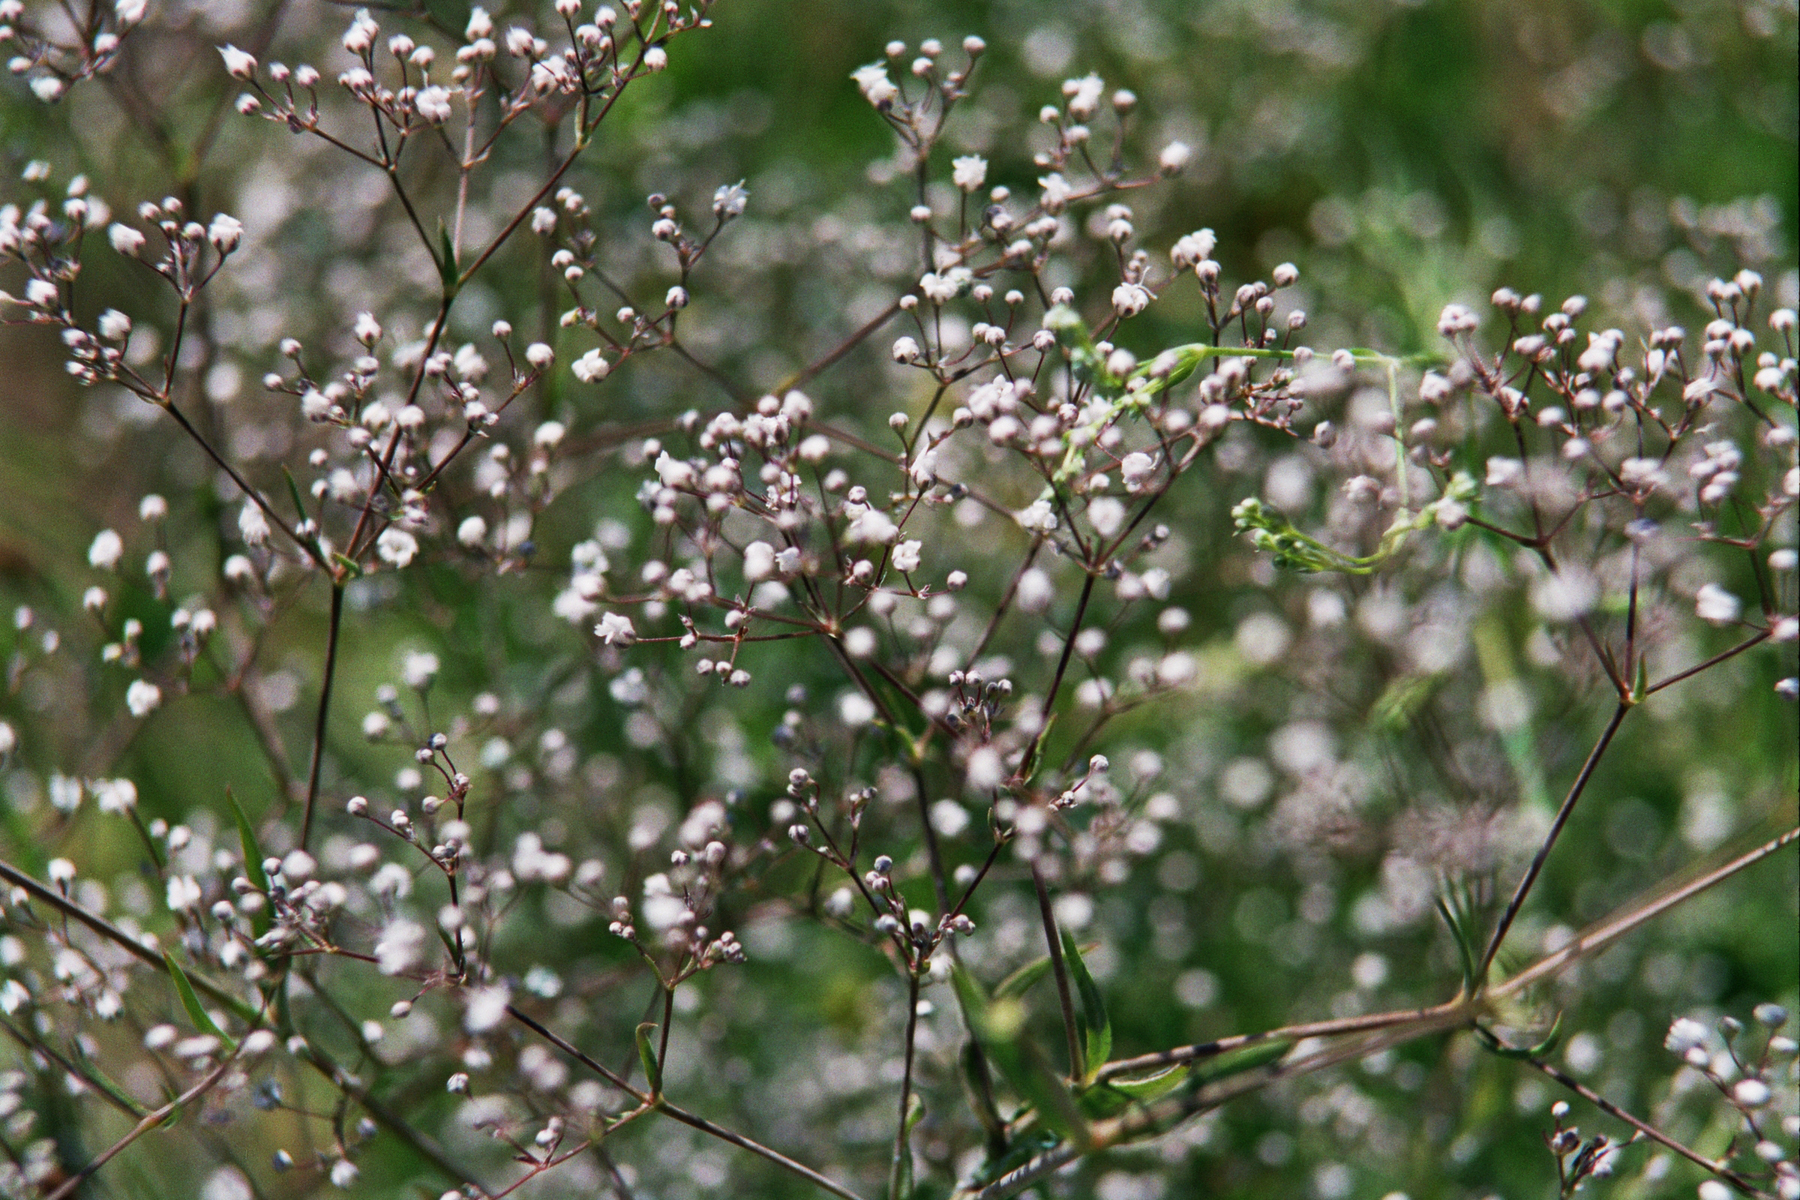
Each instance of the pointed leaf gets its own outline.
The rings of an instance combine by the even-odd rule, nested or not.
[[[282,470],[292,502],[296,510],[298,520],[304,521],[309,518],[302,493],[292,473],[284,463]]]
[[[450,236],[448,227],[440,218],[439,225],[439,247],[437,256],[440,278],[446,295],[454,295],[457,290],[458,274],[455,249]]]
[[[236,823],[245,864],[245,875],[255,887],[266,895],[269,888],[269,879],[263,867],[264,856],[253,827],[229,785],[224,791]],[[261,937],[272,926],[266,905],[252,914],[252,928],[256,937]]]
[[[1102,993],[1082,959],[1080,951],[1068,930],[1059,930],[1066,964],[1077,989],[1081,1005],[1078,1027],[1084,1052],[1083,1078],[1090,1081],[1110,1056],[1112,1041],[1111,1028]]]
[[[219,1028],[202,1006],[187,976],[171,954],[165,952],[164,959],[181,1001],[196,1029],[216,1036],[227,1046],[235,1051],[237,1042]]]
[[[953,988],[966,1021],[972,1029],[976,1029],[983,1020],[989,1001],[981,986],[961,963],[953,963],[951,977]]]
[[[1023,995],[1049,972],[1051,967],[1051,960],[1047,954],[1019,967],[999,983],[994,990],[995,999],[1015,998]]]
[[[1005,1125],[994,1103],[991,1079],[987,1070],[986,1058],[978,1042],[972,1039],[966,1041],[959,1056],[961,1076],[966,1098],[986,1136],[991,1156],[1005,1149]]]
[[[1293,1043],[1287,1040],[1273,1040],[1244,1047],[1196,1062],[1192,1070],[1194,1084],[1200,1085],[1224,1079],[1277,1062],[1292,1049]]]
[[[662,1090],[662,1071],[657,1058],[652,1036],[658,1028],[657,1023],[645,1022],[638,1025],[636,1031],[636,1043],[639,1056],[645,1072],[646,1081],[653,1096],[660,1095]]]
[[[896,1151],[891,1173],[889,1192],[890,1200],[912,1200],[915,1194],[915,1166],[908,1136],[926,1112],[922,1096],[915,1092],[909,1095],[907,1112],[902,1131],[896,1145]]]
[[[1141,1079],[1108,1081],[1096,1084],[1082,1093],[1080,1099],[1083,1110],[1090,1118],[1101,1119],[1111,1117],[1135,1105],[1144,1105],[1170,1094],[1182,1086],[1187,1076],[1187,1067],[1177,1065]]]
[[[1560,1039],[1563,1014],[1559,1011],[1549,1031],[1540,1042],[1533,1046],[1519,1047],[1510,1046],[1484,1026],[1477,1024],[1474,1028],[1478,1038],[1488,1050],[1501,1057],[1518,1060],[1527,1060],[1544,1057],[1553,1051]]]

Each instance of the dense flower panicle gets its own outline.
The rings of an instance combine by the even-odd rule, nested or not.
[[[1729,706],[1745,730],[1788,719],[1797,694],[1794,281],[1745,268],[1686,290],[1639,282],[1556,301],[1462,278],[1427,193],[1310,214],[1304,278],[1278,229],[1250,255],[1206,227],[1172,238],[1170,177],[1200,159],[1212,188],[1239,134],[1196,135],[1133,91],[1076,74],[1039,109],[972,98],[984,41],[895,43],[849,77],[895,148],[868,172],[892,197],[828,205],[802,171],[757,191],[707,176],[708,145],[762,121],[747,101],[660,119],[653,92],[710,5],[555,2],[449,28],[362,8],[328,33],[329,71],[219,44],[207,70],[290,158],[217,169],[248,220],[163,196],[114,221],[98,186],[33,160],[0,213],[0,318],[42,326],[86,403],[70,434],[131,448],[99,457],[130,491],[82,498],[93,535],[65,583],[15,608],[0,699],[0,777],[9,821],[42,844],[42,880],[10,865],[0,919],[0,1000],[21,1070],[0,1070],[0,1194],[40,1195],[60,1165],[43,1125],[169,1100],[199,1128],[276,1112],[317,1150],[274,1153],[273,1169],[349,1190],[371,1138],[469,1191],[742,1190],[735,1158],[852,1177],[861,1148],[966,1200],[1040,1186],[1099,1143],[1121,1148],[1090,1182],[1104,1196],[1167,1190],[1129,1156],[1153,1135],[1186,1154],[1238,1118],[1218,1097],[1283,1078],[1269,1109],[1320,1134],[1255,1142],[1266,1167],[1333,1152],[1297,1186],[1329,1198],[1383,1190],[1380,1162],[1459,1156],[1388,1111],[1427,1079],[1422,1061],[1375,1045],[1432,1035],[1508,1057],[1522,1112],[1543,1080],[1639,1091],[1641,1017],[1662,1011],[1676,1092],[1652,1116],[1675,1132],[1702,1098],[1744,1135],[1728,1168],[1796,1197],[1790,1014],[1768,1001],[1737,1021],[1739,963],[1625,940],[1640,909],[1583,934],[1560,924],[1572,858],[1594,892],[1728,842],[1784,758],[1702,752],[1687,733]],[[1240,1007],[1244,961],[1314,1034],[1229,1077],[1187,1072],[1192,1050],[1128,1042]],[[50,102],[107,68],[148,9],[122,0],[53,38],[17,0],[0,0],[25,87]],[[1542,944],[1538,972],[1654,998],[1550,1049],[1508,1046],[1534,1019],[1505,980],[1519,946]],[[1373,253],[1402,226],[1446,251],[1429,310],[1355,311],[1331,238]],[[1560,1103],[1542,1140],[1563,1190],[1633,1167],[1641,1145],[1580,1132]],[[1420,1020],[1415,985],[1443,956],[1437,909],[1457,943],[1464,990]],[[603,1134],[669,1117],[670,1152],[595,1166]],[[1372,328],[1405,343],[1420,321],[1427,351],[1411,358],[1324,341]],[[1157,1021],[1108,1024],[1104,1010],[1128,977]],[[172,798],[187,767],[228,776],[229,797]],[[664,187],[631,216],[614,201],[626,167]],[[211,1200],[253,1194],[254,1163],[207,1177]],[[607,114],[627,114],[650,150],[623,164]],[[1682,226],[1711,238],[1761,218],[1717,209]],[[746,1046],[797,1021],[776,1075]],[[1059,33],[1023,47],[1032,71],[1062,71]],[[445,1082],[443,1112],[408,1097],[404,1079]],[[749,961],[757,973],[730,991],[692,981]],[[815,1018],[796,979],[857,1018]],[[1509,259],[1493,221],[1475,263]],[[1614,711],[1598,744],[1567,741]]]

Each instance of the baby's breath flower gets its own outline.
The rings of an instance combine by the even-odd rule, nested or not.
[[[598,349],[591,349],[586,352],[571,365],[571,370],[582,383],[593,383],[602,380],[610,373],[611,365],[602,355]]]
[[[257,61],[254,56],[229,44],[218,48],[228,74],[239,80],[250,80],[257,69]]]
[[[1113,309],[1122,317],[1136,316],[1147,308],[1152,298],[1148,289],[1138,284],[1128,282],[1117,285],[1112,294]]]
[[[612,612],[602,613],[600,621],[594,628],[594,632],[605,644],[625,646],[633,643],[637,636],[635,629],[628,616]]]
[[[851,77],[866,100],[877,109],[884,110],[891,106],[899,94],[899,90],[888,77],[886,64],[876,63],[863,66],[852,72]]]
[[[452,93],[446,88],[437,84],[421,88],[414,98],[414,108],[422,118],[431,123],[440,125],[450,120],[453,114],[450,101]]]
[[[226,213],[217,213],[206,231],[207,241],[221,254],[228,254],[234,251],[241,242],[244,230],[242,223],[235,217]]]
[[[953,182],[956,187],[966,193],[976,192],[985,185],[987,169],[987,161],[978,155],[971,155],[953,159]]]
[[[245,543],[252,546],[261,545],[269,536],[270,526],[262,509],[252,501],[246,501],[240,510],[238,523],[240,535]]]
[[[389,527],[378,536],[376,543],[377,554],[384,561],[398,569],[408,566],[418,552],[419,546],[416,538],[410,533],[396,527]]]
[[[127,707],[133,716],[141,718],[147,715],[161,704],[162,696],[161,689],[156,685],[145,680],[139,679],[132,682],[127,689],[126,696]]]
[[[1709,583],[1702,586],[1696,595],[1696,612],[1704,621],[1719,625],[1729,624],[1737,620],[1741,610],[1741,600],[1715,583]]]
[[[109,570],[115,569],[122,556],[124,547],[122,539],[116,531],[106,528],[96,535],[88,550],[88,558],[90,565],[98,569]]]

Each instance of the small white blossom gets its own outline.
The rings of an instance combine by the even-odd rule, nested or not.
[[[193,909],[202,899],[202,888],[192,875],[183,875],[171,877],[167,884],[166,892],[167,906],[172,911],[187,911]]]
[[[1458,334],[1472,332],[1479,327],[1479,319],[1471,309],[1462,304],[1449,304],[1442,310],[1437,327],[1441,336],[1452,337]]]
[[[228,44],[218,48],[228,74],[239,80],[248,80],[252,78],[257,67],[257,61],[254,56],[232,45]]]
[[[102,813],[110,815],[120,815],[136,807],[138,796],[137,788],[131,780],[122,778],[94,781],[90,784],[97,806]]]
[[[974,193],[984,186],[986,179],[987,161],[978,155],[971,155],[953,159],[953,184],[964,193]]]
[[[855,543],[891,545],[898,538],[899,529],[892,519],[878,509],[864,507],[855,514],[846,529],[845,536],[848,541]]]
[[[510,999],[510,990],[504,983],[499,983],[473,989],[468,994],[464,1020],[464,1029],[473,1034],[485,1033],[497,1027],[505,1018]]]
[[[433,85],[420,89],[414,99],[414,106],[419,115],[428,122],[440,125],[449,121],[452,115],[451,101],[451,92],[447,88],[437,85]]]
[[[1068,98],[1068,112],[1076,121],[1087,121],[1094,115],[1104,89],[1104,81],[1097,75],[1090,74],[1084,77],[1064,81],[1063,92]]]
[[[376,547],[379,558],[398,569],[408,566],[419,550],[418,542],[412,534],[396,527],[390,527],[382,532],[377,539]]]
[[[221,254],[228,254],[235,250],[241,241],[244,227],[238,219],[228,213],[218,213],[214,217],[207,230],[206,236],[210,244]]]
[[[248,545],[261,545],[270,534],[270,526],[262,509],[253,502],[247,501],[240,510],[238,525],[241,538]]]
[[[135,257],[145,242],[145,235],[130,226],[116,223],[109,227],[108,234],[109,243],[115,252]]]
[[[1103,537],[1110,538],[1121,528],[1128,512],[1124,503],[1115,497],[1103,496],[1090,501],[1087,511],[1087,517],[1094,530]]]
[[[1624,460],[1619,467],[1619,477],[1626,486],[1637,488],[1653,488],[1667,477],[1658,459],[1643,457],[1632,457]]]
[[[602,614],[600,621],[594,628],[594,632],[606,645],[630,645],[636,640],[637,634],[629,617],[622,614],[608,612]]]
[[[748,195],[741,180],[739,183],[720,187],[713,193],[712,210],[717,217],[728,219],[742,215],[747,206]]]
[[[1731,1096],[1738,1103],[1747,1107],[1759,1107],[1768,1103],[1772,1094],[1769,1086],[1760,1079],[1749,1078],[1738,1081],[1733,1087]]]
[[[159,706],[162,699],[162,694],[158,686],[145,680],[140,679],[132,682],[127,689],[126,696],[127,707],[134,717],[142,718]]]
[[[1143,452],[1131,452],[1120,461],[1120,473],[1127,490],[1133,492],[1140,491],[1153,476],[1157,466],[1151,455]]]
[[[415,967],[421,960],[427,932],[421,924],[405,919],[395,919],[384,927],[374,947],[379,973],[390,976],[399,975]]]
[[[611,365],[601,354],[598,349],[590,349],[571,364],[571,370],[582,383],[593,383],[603,379],[610,373]]]
[[[877,63],[862,66],[850,75],[867,101],[879,110],[890,106],[899,95],[899,88],[888,78],[886,64]]]
[[[108,308],[100,314],[97,324],[99,333],[102,339],[110,341],[121,341],[127,338],[132,328],[131,318],[115,309]]]
[[[1696,612],[1701,619],[1716,625],[1728,624],[1737,620],[1741,610],[1741,600],[1715,583],[1708,583],[1701,587],[1696,596]]]
[[[97,569],[110,570],[116,567],[123,554],[123,542],[119,534],[112,529],[103,529],[95,538],[91,544],[88,553],[89,564]]]
[[[1112,303],[1115,311],[1122,317],[1136,316],[1147,308],[1152,298],[1151,293],[1141,285],[1133,283],[1121,283],[1112,292]]]
[[[413,651],[406,654],[402,661],[402,677],[407,686],[416,690],[428,687],[440,669],[440,660],[435,653],[423,651]]]

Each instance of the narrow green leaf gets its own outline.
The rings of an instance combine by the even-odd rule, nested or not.
[[[1049,973],[1051,966],[1051,960],[1047,954],[1021,966],[1000,982],[994,990],[994,999],[1016,998],[1021,996]]]
[[[436,257],[441,280],[446,295],[455,295],[459,277],[455,249],[447,226],[440,217],[439,226],[439,249]]]
[[[244,856],[246,876],[257,889],[266,892],[269,887],[269,880],[262,864],[266,856],[261,849],[252,825],[231,788],[226,786],[225,795],[234,817],[238,829],[242,851]]]
[[[1104,1085],[1141,1103],[1159,1098],[1170,1093],[1180,1086],[1185,1068],[1178,1065],[1140,1079],[1128,1080],[1111,1080]]]
[[[1031,1106],[1044,1126],[1084,1144],[1088,1136],[1085,1119],[1070,1090],[1050,1068],[1040,1051],[1023,1034],[1027,1014],[1024,1005],[1016,998],[988,1001],[977,981],[959,964],[952,969],[952,984],[970,1027],[989,1058],[1019,1097]]]
[[[186,974],[170,953],[165,952],[164,959],[181,1001],[196,1029],[215,1036],[234,1051],[237,1043],[216,1024],[202,1006]]]
[[[1199,1085],[1217,1081],[1277,1062],[1292,1049],[1293,1042],[1285,1040],[1273,1040],[1238,1049],[1196,1062],[1192,1070],[1194,1084]]]
[[[1101,991],[1082,959],[1080,951],[1068,930],[1059,930],[1065,961],[1076,986],[1081,1006],[1077,1024],[1084,1053],[1083,1079],[1091,1081],[1098,1070],[1110,1057],[1112,1038],[1109,1018]]]
[[[141,1118],[147,1111],[142,1104],[111,1079],[83,1048],[83,1039],[75,1038],[71,1046],[71,1056],[86,1068],[85,1081],[98,1086],[126,1110]]]
[[[1477,1024],[1474,1028],[1478,1038],[1487,1049],[1501,1057],[1518,1060],[1526,1060],[1544,1057],[1552,1052],[1560,1039],[1563,1015],[1559,1012],[1546,1036],[1536,1045],[1525,1047],[1514,1047],[1507,1044],[1485,1027]]]
[[[889,1192],[890,1200],[912,1200],[915,1195],[915,1165],[908,1137],[926,1112],[922,1096],[915,1092],[909,1095],[908,1108],[901,1135],[896,1144],[896,1152],[891,1171]]]
[[[1042,758],[1042,748],[1056,722],[1057,714],[1051,713],[1045,717],[1042,728],[1031,744],[1026,758],[1021,764],[1018,777],[1022,781],[1029,782],[1036,774]]]
[[[1005,1124],[998,1112],[993,1099],[992,1082],[986,1067],[986,1057],[977,1041],[971,1038],[965,1042],[959,1057],[963,1087],[968,1104],[986,1135],[990,1157],[1003,1152],[1005,1147]]]
[[[1187,1067],[1178,1065],[1140,1079],[1105,1081],[1085,1090],[1080,1097],[1082,1108],[1091,1119],[1102,1119],[1111,1117],[1135,1105],[1145,1105],[1172,1093],[1181,1087],[1187,1076]]]
[[[979,1028],[985,1016],[989,1001],[979,982],[959,963],[953,963],[951,977],[953,987],[966,1022],[972,1030],[980,1032]]]
[[[269,880],[263,866],[264,854],[260,846],[252,825],[231,788],[227,786],[225,794],[237,826],[245,865],[245,875],[258,890],[266,894],[269,888]],[[252,928],[255,936],[260,937],[271,928],[271,919],[266,905],[252,914]]]
[[[653,1096],[660,1096],[662,1089],[662,1073],[660,1064],[657,1059],[652,1036],[658,1028],[657,1023],[645,1022],[638,1025],[636,1031],[636,1045],[650,1091]]]
[[[1463,980],[1463,994],[1471,996],[1475,993],[1477,961],[1466,926],[1444,897],[1440,895],[1436,900],[1437,910],[1451,932],[1459,957]]]
[[[291,499],[296,511],[298,519],[303,521],[309,518],[302,493],[292,473],[284,463],[282,468],[283,474]]]
[[[910,1146],[903,1141],[897,1147],[892,1167],[888,1192],[889,1200],[911,1200],[914,1195],[914,1164]]]

